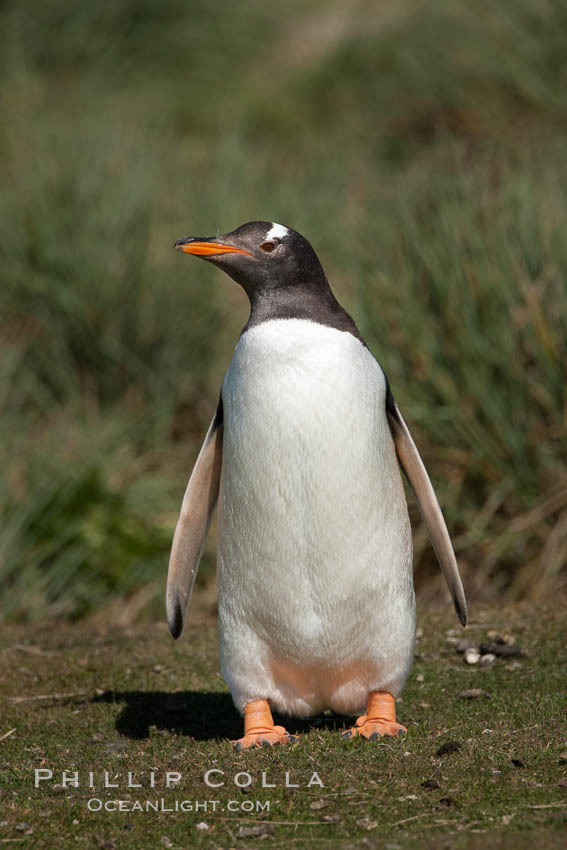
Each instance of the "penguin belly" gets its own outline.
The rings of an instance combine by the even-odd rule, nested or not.
[[[375,359],[354,335],[303,319],[277,319],[252,327],[241,336],[222,386],[224,417],[223,458],[219,497],[218,552],[219,646],[222,672],[240,712],[251,699],[268,699],[273,709],[303,717],[327,709],[346,714],[363,713],[370,690],[388,691],[396,697],[405,683],[412,662],[415,630],[415,603],[412,572],[412,540],[406,500],[385,409],[386,384],[384,374]]]

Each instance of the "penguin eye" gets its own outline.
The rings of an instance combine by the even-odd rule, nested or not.
[[[276,242],[272,240],[267,240],[260,244],[259,247],[262,250],[267,253],[273,252],[277,246]]]

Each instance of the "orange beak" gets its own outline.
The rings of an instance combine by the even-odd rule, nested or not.
[[[179,242],[175,243],[175,247],[178,251],[198,256],[208,256],[218,254],[239,253],[254,256],[249,252],[233,246],[211,242],[203,241],[184,242],[180,239]]]

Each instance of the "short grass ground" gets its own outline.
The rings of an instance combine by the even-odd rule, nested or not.
[[[458,624],[449,607],[420,608],[415,662],[397,711],[409,731],[403,739],[384,739],[377,743],[341,740],[341,731],[350,720],[326,715],[304,722],[286,721],[289,730],[299,732],[298,743],[289,746],[235,753],[228,741],[241,735],[241,722],[219,671],[213,589],[208,587],[195,598],[185,636],[174,644],[163,622],[123,629],[97,624],[4,627],[0,632],[2,679],[0,742],[0,843],[22,847],[138,848],[143,847],[284,847],[445,847],[449,848],[564,847],[567,840],[567,740],[565,688],[566,661],[564,604],[474,610],[467,632],[454,632],[478,643],[493,629],[512,635],[523,654],[497,661],[491,669],[467,666],[448,639]],[[185,801],[201,804],[197,811],[135,811],[131,806],[149,801],[171,809]],[[129,812],[88,811],[88,801],[124,800]],[[63,787],[62,771],[79,771],[79,787]],[[34,788],[34,769],[51,770],[54,776]],[[165,788],[167,770],[183,775],[177,787]],[[207,788],[203,775],[212,768],[211,780],[225,785]],[[466,699],[462,692],[477,688],[483,695]],[[119,788],[104,788],[104,772]],[[128,789],[128,771],[141,787]],[[244,783],[252,776],[250,788],[237,788],[235,778]],[[261,787],[262,773],[275,787]],[[93,771],[94,789],[89,788],[89,771]]]

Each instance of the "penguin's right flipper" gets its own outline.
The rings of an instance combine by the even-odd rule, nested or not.
[[[168,569],[166,600],[167,619],[172,636],[177,639],[182,633],[197,571],[202,554],[209,525],[218,497],[222,462],[223,440],[223,407],[221,398],[190,477],[185,493],[173,540]]]
[[[397,406],[390,392],[388,392],[387,411],[390,428],[394,441],[398,459],[416,496],[432,544],[448,585],[458,617],[462,625],[466,625],[467,617],[467,606],[463,587],[452,545],[442,512],[434,490],[418,450]]]

